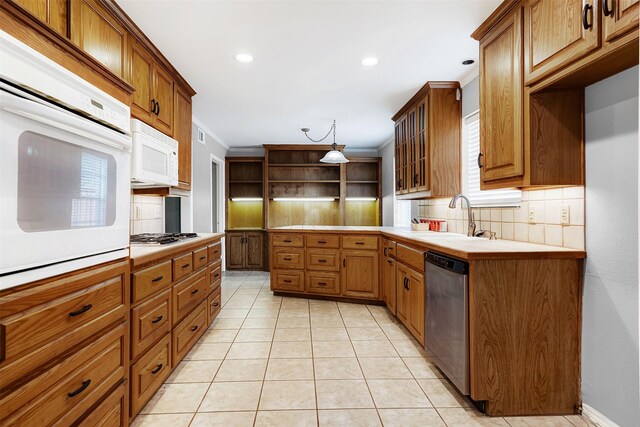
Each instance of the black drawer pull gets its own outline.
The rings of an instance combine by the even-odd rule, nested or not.
[[[193,332],[197,330],[198,330],[199,326],[197,325],[196,325],[192,327],[191,330]]]
[[[198,259],[203,260],[207,259],[206,258],[206,256],[202,256]]]
[[[191,291],[191,295],[194,295],[198,293],[199,291],[199,289],[194,289],[196,290]]]
[[[613,14],[613,9],[609,7],[609,0],[603,0],[603,10],[604,16],[608,16],[607,17]]]
[[[477,158],[477,162],[478,168],[483,168],[482,160],[483,154],[481,153],[479,153]]]
[[[156,374],[163,368],[163,364],[158,364],[156,368],[151,371],[151,373],[155,375]]]
[[[156,282],[161,281],[164,277],[165,276],[161,275],[157,277],[153,279],[152,278],[152,282]]]
[[[363,245],[366,243],[362,242],[355,242],[356,245]]]
[[[163,316],[161,315],[156,318],[157,319],[152,320],[152,324],[153,322],[154,324],[160,322],[163,318]]]
[[[92,308],[92,304],[89,304],[85,305],[80,309],[69,313],[69,316],[72,317],[80,315],[88,311]]]
[[[321,244],[326,244],[327,242],[323,240],[324,241],[319,241],[316,243]]]
[[[318,262],[322,263],[326,263],[328,261],[324,259],[319,259]]]
[[[156,115],[160,115],[160,106],[159,102],[156,102],[157,109],[156,114]]]
[[[591,22],[590,24],[588,18],[589,12],[593,10],[593,6],[589,4],[585,4],[583,9],[583,13],[582,18],[583,27],[586,31],[587,30],[593,27]]]
[[[186,269],[190,267],[190,264],[186,264],[181,266],[182,269]]]
[[[318,285],[321,286],[325,286],[328,284],[325,282],[318,282]]]
[[[68,393],[68,397],[74,397],[81,393],[82,392],[91,384],[91,380],[89,379],[84,381],[83,380],[81,387],[80,387],[76,390]]]
[[[288,279],[283,280],[284,283],[292,283],[292,281]]]
[[[383,252],[384,256],[387,257],[388,255],[388,248],[386,247],[384,247]]]
[[[214,302],[213,305],[215,307],[216,307],[220,304],[218,302]]]
[[[214,273],[214,277],[217,277],[215,278],[219,277],[219,273],[216,273],[215,275]]]
[[[290,240],[285,240],[282,242],[287,243],[292,243],[292,241]]]
[[[293,259],[289,257],[290,258],[282,258],[286,261],[290,261]]]

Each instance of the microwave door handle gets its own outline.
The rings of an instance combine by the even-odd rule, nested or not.
[[[110,147],[125,151],[131,151],[131,140],[129,136],[125,135],[89,120],[68,112],[64,112],[20,97],[2,92],[0,92],[0,109],[8,112],[34,121],[55,128],[72,133]],[[101,135],[106,133],[110,134],[108,138]]]

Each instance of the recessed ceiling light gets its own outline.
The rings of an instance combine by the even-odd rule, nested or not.
[[[254,60],[253,56],[249,54],[239,54],[235,55],[235,60],[241,63],[248,64],[248,63],[252,63]]]
[[[475,60],[473,59],[466,59],[462,61],[461,64],[466,66],[471,65],[475,63]]]
[[[379,63],[379,59],[375,57],[369,57],[362,59],[362,61],[361,62],[363,66],[368,66],[368,67],[377,65]]]

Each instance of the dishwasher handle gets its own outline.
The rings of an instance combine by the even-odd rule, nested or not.
[[[460,275],[469,275],[469,263],[462,261],[443,255],[433,252],[427,252],[425,255],[425,262],[426,262]]]

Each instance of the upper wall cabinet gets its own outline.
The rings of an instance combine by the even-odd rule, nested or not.
[[[173,81],[152,56],[141,44],[131,37],[129,41],[129,48],[130,68],[129,81],[133,84],[135,91],[132,96],[132,115],[165,133],[171,135],[173,130],[173,114],[174,100]]]
[[[174,94],[174,121],[174,133],[173,137],[178,141],[178,160],[179,164],[178,173],[178,177],[179,187],[186,190],[191,190],[192,160],[192,151],[191,147],[192,141],[192,105],[191,96],[177,85],[175,85]]]
[[[522,112],[523,108],[522,59],[521,49],[522,35],[522,10],[517,10],[510,18],[505,20],[480,43],[480,115],[481,148],[477,163],[481,166],[481,180],[488,181],[517,177],[523,175],[523,153]]]
[[[582,185],[584,181],[584,87],[597,81],[615,74],[638,63],[638,1],[554,0],[505,0],[472,36],[480,42],[480,153],[478,158],[481,174],[481,189],[522,187]],[[613,25],[619,25],[612,33],[617,33],[606,41],[608,29]]]
[[[603,24],[603,32],[605,42],[610,42],[631,32],[638,31],[640,8],[640,0],[602,0]]]
[[[58,33],[66,37],[68,32],[67,28],[68,18],[68,4],[67,0],[51,0],[47,1],[41,0],[10,0],[11,2],[20,6],[26,10],[39,20],[48,25]]]
[[[460,192],[461,104],[459,82],[429,82],[391,119],[395,121],[395,166],[396,176],[395,189],[397,195],[407,195],[406,198],[447,197]]]
[[[74,0],[70,2],[71,7],[70,34],[72,42],[85,52],[92,56],[117,76],[122,78],[126,78],[127,50],[127,42],[128,34],[124,27],[95,0]]]
[[[571,62],[584,56],[600,46],[599,35],[599,21],[596,0],[532,0],[526,3],[525,12],[526,27],[530,29],[525,34],[525,67],[526,73],[525,80],[529,83],[553,72]]]

